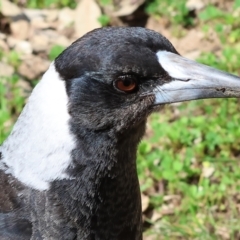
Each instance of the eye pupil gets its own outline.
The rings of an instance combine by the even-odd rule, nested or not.
[[[137,88],[137,82],[134,76],[120,76],[115,82],[115,87],[119,90],[127,93],[132,92]]]
[[[132,80],[130,79],[127,79],[123,80],[123,82],[124,86],[128,87],[129,86],[132,84]]]

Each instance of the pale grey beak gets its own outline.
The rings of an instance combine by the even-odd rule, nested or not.
[[[232,97],[239,98],[240,96],[240,77],[215,69],[180,56],[179,55],[164,51],[159,51],[157,55],[159,62],[172,79],[172,81],[166,83],[154,89],[154,93],[156,97],[155,104],[161,104],[179,102],[198,99],[213,98],[228,98]]]

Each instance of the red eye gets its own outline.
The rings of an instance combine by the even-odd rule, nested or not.
[[[115,86],[118,90],[123,91],[128,93],[134,91],[137,87],[137,82],[134,76],[124,75],[126,76],[122,76],[118,77],[118,78],[115,82]]]

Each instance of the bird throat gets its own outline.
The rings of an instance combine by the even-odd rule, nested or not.
[[[121,135],[114,135],[113,131],[109,132],[96,132],[74,127],[74,133],[77,137],[77,146],[72,153],[72,165],[68,168],[68,173],[71,177],[70,179],[55,181],[52,185],[52,190],[57,193],[58,198],[66,211],[68,217],[75,221],[80,232],[81,239],[116,239],[137,240],[142,239],[141,204],[140,191],[136,167],[136,153],[138,144],[145,131],[145,121]]]

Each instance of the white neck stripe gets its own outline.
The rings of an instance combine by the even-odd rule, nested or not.
[[[50,67],[32,93],[27,104],[21,114],[10,135],[0,148],[3,156],[0,168],[11,174],[23,183],[35,189],[42,190],[46,190],[50,182],[57,179],[69,178],[65,172],[71,161],[71,152],[74,147],[74,140],[69,130],[68,122],[70,118],[67,108],[68,100],[64,83],[60,78],[56,71],[53,62]],[[8,169],[3,168],[3,164],[7,165]]]

